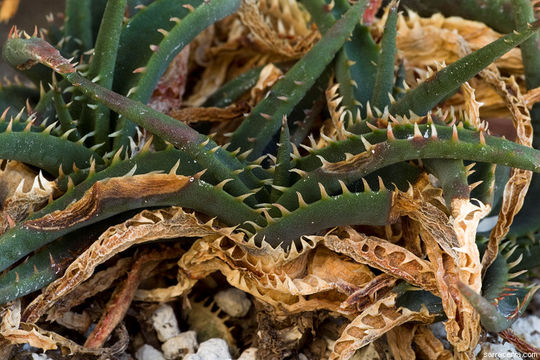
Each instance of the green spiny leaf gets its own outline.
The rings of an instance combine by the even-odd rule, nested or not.
[[[235,132],[231,140],[231,149],[239,148],[243,151],[254,149],[248,159],[255,159],[260,156],[280,126],[282,117],[288,115],[305,94],[312,86],[333,58],[335,54],[344,43],[354,27],[363,11],[366,1],[359,2],[354,6],[338,21],[334,25],[312,49],[288,71],[284,78],[278,81],[271,89],[268,96],[256,106]]]
[[[401,99],[392,105],[390,112],[394,114],[403,114],[408,115],[409,110],[418,115],[425,115],[429,111],[443,99],[457,90],[461,85],[504,54],[530,37],[535,34],[540,26],[540,22],[536,22],[526,29],[521,29],[519,33],[510,33],[474,52],[462,58],[436,73],[436,74],[405,94]]]

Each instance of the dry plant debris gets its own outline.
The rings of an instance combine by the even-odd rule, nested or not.
[[[353,359],[357,357],[407,359],[474,359],[487,331],[497,333],[525,354],[540,351],[508,328],[523,313],[538,287],[528,287],[527,271],[540,266],[540,228],[534,196],[540,195],[538,138],[533,129],[540,119],[534,104],[540,100],[540,70],[530,58],[539,54],[533,4],[526,0],[496,1],[513,9],[512,32],[504,36],[478,20],[474,0],[465,1],[463,18],[455,17],[450,5],[430,17],[416,14],[431,7],[404,0],[405,12],[398,2],[329,0],[200,0],[112,1],[68,0],[63,23],[48,17],[49,27],[31,35],[13,28],[3,50],[3,58],[35,84],[7,81],[0,89],[0,103],[5,107],[0,126],[0,359],[27,359],[39,349],[52,359],[199,359],[232,357],[242,359]],[[19,1],[2,2],[0,21],[11,17]],[[489,234],[478,230],[483,218],[496,219]],[[501,137],[493,119],[504,122],[508,139]],[[445,335],[434,334],[432,324],[443,322]]]

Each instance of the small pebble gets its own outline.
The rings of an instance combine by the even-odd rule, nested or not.
[[[256,355],[258,350],[256,347],[252,347],[243,351],[238,360],[256,360]]]
[[[516,334],[522,338],[527,342],[532,345],[536,347],[540,347],[540,317],[535,315],[528,315],[517,319],[515,323],[512,325],[512,329]]]
[[[162,350],[166,359],[175,359],[188,354],[193,354],[197,348],[198,345],[195,331],[186,331],[188,332],[183,332],[178,335],[167,340],[162,346]]]
[[[167,304],[162,304],[152,315],[152,322],[153,326],[157,333],[158,339],[162,342],[164,342],[171,338],[180,334],[178,323],[172,307]]]
[[[251,306],[251,302],[244,292],[238,289],[234,288],[229,288],[229,289],[218,292],[215,296],[216,303],[224,312],[233,317],[243,317],[248,313]]]
[[[165,360],[165,359],[162,353],[158,350],[151,346],[152,345],[145,344],[139,348],[135,354],[135,358],[138,360]]]
[[[31,353],[32,359],[33,360],[52,360],[44,354],[39,354],[33,353],[32,355]]]
[[[478,356],[485,359],[516,359],[519,357],[519,353],[512,344],[508,343],[498,344],[486,343],[482,345],[482,353]]]
[[[198,350],[196,354],[197,357],[187,357],[184,359],[191,360],[225,360],[232,359],[228,349],[228,346],[225,340],[218,338],[212,338],[200,344]]]

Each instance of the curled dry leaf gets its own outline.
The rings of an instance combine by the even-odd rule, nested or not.
[[[0,334],[12,344],[22,344],[27,343],[35,347],[46,350],[52,350],[57,348],[55,341],[49,337],[45,336],[34,330],[28,331],[20,329],[21,319],[21,305],[20,300],[16,300],[2,306],[0,313],[2,321],[0,325]]]
[[[339,88],[339,84],[333,85],[332,80],[329,87],[325,93],[326,98],[332,126],[332,129],[326,130],[330,132],[329,137],[334,138],[338,140],[343,140],[347,138],[345,126],[345,120],[353,119],[352,118],[352,113],[344,106],[340,106],[342,101],[343,97],[340,97],[338,92]],[[345,117],[348,115],[347,119]]]
[[[428,323],[434,321],[434,316],[430,315],[427,309],[424,306],[421,311],[415,312],[403,307],[396,307],[396,293],[391,293],[366,309],[349,324],[334,344],[333,350],[330,357],[331,360],[342,360],[349,359],[356,350],[366,345],[385,334],[390,330],[406,322],[415,321]]]
[[[11,344],[28,344],[39,349],[46,350],[53,350],[59,347],[66,350],[71,354],[79,353],[83,354],[100,355],[110,353],[110,349],[87,349],[64,337],[59,335],[54,332],[44,330],[32,324],[21,322],[21,308],[20,299],[6,304],[0,308],[0,317],[2,321],[0,324],[0,335]]]
[[[406,324],[399,326],[392,329],[386,333],[386,338],[392,355],[395,360],[399,360],[414,359],[416,356],[412,348],[412,342],[416,332],[417,327],[422,326],[417,324]]]
[[[283,76],[283,72],[277,67],[273,64],[268,64],[262,68],[258,78],[257,82],[254,87],[250,91],[250,101],[251,105],[255,106],[259,101],[261,101],[269,89]]]
[[[178,109],[182,103],[182,98],[184,94],[186,85],[186,81],[188,73],[188,63],[190,51],[190,46],[188,43],[173,60],[158,82],[149,101],[149,106],[163,113],[168,113],[172,109]]]
[[[53,306],[47,313],[47,321],[51,322],[56,321],[62,318],[64,313],[68,312],[74,307],[81,304],[86,300],[107,289],[119,278],[126,274],[132,262],[132,258],[121,258],[113,265],[101,271],[96,273],[89,279],[81,284],[68,294],[64,296],[57,302]]]
[[[521,208],[532,178],[532,172],[515,168],[511,169],[510,177],[504,189],[501,208],[497,222],[493,230],[491,231],[488,246],[482,260],[483,274],[495,259],[498,253],[499,244],[503,237],[507,234],[515,216]],[[489,84],[493,86],[499,95],[503,98],[508,109],[512,115],[513,122],[517,135],[516,142],[532,148],[533,132],[530,113],[518,85],[513,77],[507,78],[501,77],[497,69],[490,68],[482,72],[482,76]]]
[[[523,95],[524,100],[527,105],[528,108],[531,109],[535,103],[539,102],[540,100],[540,87],[538,87],[528,91],[527,93]]]
[[[383,239],[372,236],[367,236],[357,232],[353,228],[345,227],[342,233],[334,234],[331,233],[321,237],[310,236],[309,239],[315,241],[323,241],[324,245],[332,251],[346,255],[350,257],[359,263],[363,263],[378,269],[398,278],[403,279],[412,284],[428,290],[436,290],[435,277],[431,265],[405,249],[398,245],[393,244]]]
[[[226,122],[241,118],[245,114],[249,112],[250,108],[245,102],[240,104],[234,104],[224,108],[213,107],[203,108],[195,108],[173,109],[170,112],[170,116],[184,123],[211,122]]]
[[[295,26],[291,26],[287,29],[282,19],[277,18],[275,24],[260,11],[259,2],[252,0],[247,0],[242,3],[238,13],[243,23],[249,30],[251,35],[265,48],[266,52],[275,53],[289,59],[296,59],[302,57],[306,52],[310,50],[319,37],[318,32],[312,31],[303,35],[297,35]],[[305,17],[289,20],[301,22],[305,25]],[[288,2],[288,7],[295,6]]]
[[[339,294],[345,291],[362,287],[373,279],[373,273],[364,265],[356,263],[323,248],[315,247],[317,240],[303,243],[302,252],[294,251],[287,253],[280,248],[275,249],[264,243],[260,248],[252,242],[246,242],[237,234],[231,237],[220,237],[210,236],[197,241],[179,262],[182,274],[190,279],[201,279],[216,271],[222,272],[230,284],[252,295],[256,298],[280,311],[284,309],[289,312],[308,311],[322,308],[346,314],[350,313],[339,306],[346,296]],[[331,271],[322,270],[321,264],[330,265]]]
[[[26,175],[22,176],[19,184],[16,187],[14,191],[5,191],[10,193],[3,203],[0,213],[0,235],[17,223],[25,219],[30,213],[39,209],[45,205],[52,197],[55,190],[54,183],[47,181],[41,173],[37,176],[34,176],[29,182]],[[18,171],[7,171],[3,172],[6,176],[18,178],[17,174],[12,173]],[[29,188],[25,185],[27,182],[33,185]],[[7,181],[8,188],[11,181]],[[17,166],[20,170],[26,171]],[[3,175],[0,181],[4,179]]]
[[[111,227],[67,268],[64,275],[59,279],[52,283],[26,308],[25,313],[27,321],[34,322],[59,299],[71,292],[80,284],[91,276],[96,266],[106,261],[118,253],[134,245],[158,239],[172,238],[181,236],[192,237],[203,236],[214,233],[210,225],[201,223],[193,214],[186,213],[180,208],[172,208],[152,211],[145,210],[134,217],[121,224]]]
[[[455,248],[459,248],[459,242],[446,214],[441,210],[426,200],[418,187],[410,187],[407,192],[397,191],[393,193],[392,206],[390,218],[396,218],[400,216],[406,216],[418,223],[420,228],[420,233],[425,243],[431,242],[433,246],[439,246],[448,254],[453,258],[457,260],[457,254]]]
[[[448,218],[446,214],[433,205],[433,201],[440,202],[440,194],[431,191],[429,183],[425,181],[419,181],[415,186],[410,188],[408,192],[395,192],[393,211],[402,216],[406,216],[418,223],[427,254],[434,272],[438,290],[436,293],[441,297],[444,310],[448,320],[445,324],[449,341],[454,347],[456,356],[469,356],[477,345],[480,334],[480,323],[479,316],[457,288],[457,280],[463,279],[477,287],[481,287],[481,270],[479,254],[475,241],[476,229],[481,218],[489,212],[489,208],[481,204],[475,206],[467,199],[454,198],[452,206],[453,219]]]
[[[121,322],[129,308],[133,299],[134,294],[140,283],[157,266],[159,262],[166,259],[177,258],[183,251],[178,245],[176,246],[162,246],[155,249],[145,250],[138,254],[130,270],[126,279],[120,284],[116,288],[108,302],[100,319],[93,331],[87,338],[84,346],[90,348],[101,348],[116,326]]]
[[[428,359],[445,360],[450,360],[453,358],[451,352],[445,349],[443,345],[439,339],[435,336],[428,326],[423,325],[419,325],[416,330],[413,341],[417,348],[419,353]]]
[[[324,279],[327,283],[337,285],[340,291],[348,295],[353,294],[371,284],[375,280],[375,276],[368,266],[362,264],[351,260],[349,257],[340,256],[323,246],[318,246],[312,253],[313,259],[308,261],[307,268],[308,275],[304,277],[304,281],[312,276],[320,279]]]
[[[341,308],[346,309],[354,305],[357,312],[363,311],[365,307],[374,302],[378,299],[385,296],[388,292],[392,291],[398,280],[399,279],[384,273],[377,276],[367,284],[353,293],[341,304]]]

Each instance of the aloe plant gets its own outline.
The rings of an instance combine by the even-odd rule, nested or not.
[[[219,20],[238,11],[241,0],[186,1],[168,0],[147,1],[143,7],[130,0],[68,2],[63,28],[50,28],[46,36],[29,35],[14,28],[2,49],[3,59],[36,84],[32,86],[13,85],[0,90],[0,102],[6,109],[0,123],[0,158],[25,163],[43,171],[58,189],[52,202],[14,225],[0,237],[0,302],[5,303],[40,289],[62,275],[56,263],[73,261],[73,254],[89,245],[76,234],[105,226],[136,210],[170,206],[188,208],[231,226],[262,249],[268,246],[288,252],[299,251],[305,244],[302,238],[342,226],[383,227],[399,221],[395,214],[397,196],[427,173],[438,179],[449,213],[455,199],[469,199],[473,185],[464,162],[480,163],[475,180],[487,186],[474,191],[483,202],[493,202],[494,164],[540,173],[540,151],[484,132],[464,119],[459,126],[449,124],[458,119],[445,117],[436,108],[466,82],[515,46],[527,44],[536,35],[540,22],[523,26],[524,14],[513,32],[451,64],[412,89],[395,92],[401,70],[395,71],[397,3],[391,3],[380,45],[373,39],[368,27],[360,23],[367,1],[337,1],[303,0],[322,36],[315,45],[292,65],[282,65],[287,70],[233,131],[229,144],[220,143],[201,128],[191,127],[147,105],[154,88],[174,58],[202,31]],[[331,74],[335,74],[344,110],[352,115],[334,123],[334,134],[329,136],[304,114],[320,98]],[[257,67],[231,80],[208,99],[204,106],[224,107],[233,103],[256,83],[262,68]],[[466,286],[459,287],[479,311],[484,302],[499,298],[493,288],[507,281],[507,276],[497,277],[494,269],[508,265],[499,258],[487,271],[483,301]],[[500,315],[490,322],[481,311],[484,327],[491,331],[502,331],[510,324],[500,320],[508,311],[499,300]],[[504,295],[507,307],[524,306],[524,292],[520,291]],[[421,300],[398,288],[403,305],[417,311]],[[525,226],[517,221],[515,237],[538,232],[538,222]],[[537,242],[520,252],[523,263],[539,251]],[[138,128],[150,133],[154,140],[144,139]],[[527,76],[540,73],[527,65]],[[535,193],[530,194],[531,206],[535,207]],[[438,315],[444,316],[440,306],[435,306]],[[437,297],[426,291],[430,301]],[[132,17],[124,19],[126,8]]]

